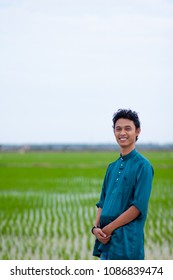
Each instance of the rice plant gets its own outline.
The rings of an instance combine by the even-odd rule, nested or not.
[[[0,171],[0,259],[68,259],[93,259],[92,254],[94,239],[90,232],[96,213],[96,209],[95,205],[98,200],[105,171],[108,163],[118,156],[111,153],[64,153],[22,154],[12,153],[10,154],[1,154]],[[148,217],[145,230],[145,237],[146,259],[173,259],[173,253],[173,180],[172,170],[173,166],[173,153],[148,153],[147,155],[153,164],[155,171],[155,177],[149,207]]]

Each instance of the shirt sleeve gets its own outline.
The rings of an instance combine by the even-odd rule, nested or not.
[[[146,216],[147,215],[148,207],[148,203],[150,196],[152,185],[152,181],[154,173],[154,171],[152,167],[148,161],[147,162],[143,162],[140,166],[140,167],[137,173],[137,178],[135,187],[134,192],[134,199],[131,204],[132,205],[134,205],[140,212],[142,216]]]
[[[103,183],[101,192],[100,196],[100,200],[96,203],[96,205],[99,209],[99,207],[102,208],[103,208],[104,200],[105,202],[106,190],[106,186],[107,182],[108,172],[109,166],[108,168],[105,175]]]

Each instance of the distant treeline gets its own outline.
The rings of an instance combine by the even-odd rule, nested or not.
[[[17,151],[21,152],[38,151],[118,151],[120,147],[116,144],[25,144],[21,145],[11,144],[1,144],[0,147],[0,152]],[[173,151],[173,144],[162,144],[164,145],[157,144],[153,144],[147,143],[149,144],[137,144],[136,146],[138,150],[146,150],[159,151],[157,150]]]

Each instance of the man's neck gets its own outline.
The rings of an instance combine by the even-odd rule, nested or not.
[[[120,152],[122,156],[124,156],[128,154],[135,149],[135,146],[131,147],[121,147],[121,148]]]

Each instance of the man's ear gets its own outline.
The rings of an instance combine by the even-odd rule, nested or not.
[[[141,128],[137,128],[136,131],[136,136],[140,136],[139,135],[141,131]]]

